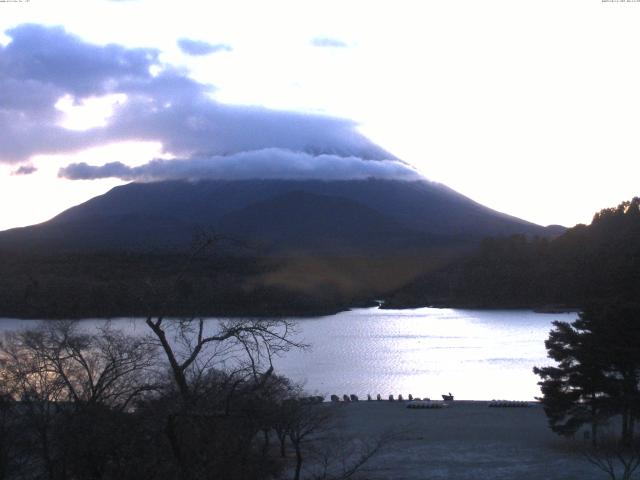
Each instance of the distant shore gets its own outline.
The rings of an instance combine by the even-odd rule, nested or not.
[[[348,306],[322,308],[305,310],[272,310],[264,312],[253,309],[243,310],[221,310],[201,311],[196,313],[182,312],[176,312],[160,316],[173,317],[212,318],[216,317],[233,318],[243,318],[247,317],[258,318],[313,318],[333,315],[355,309],[366,308],[378,308],[382,310],[405,310],[425,308],[495,311],[504,310],[524,310],[547,314],[575,313],[581,311],[580,307],[573,306],[551,305],[524,306],[520,305],[496,305],[448,304],[409,304],[405,305],[371,302],[369,303],[360,303]],[[0,319],[39,320],[50,320],[69,319],[80,320],[88,318],[95,319],[134,318],[143,318],[147,316],[141,312],[134,312],[119,314],[88,313],[84,312],[79,314],[67,315],[56,314],[52,315],[39,311],[40,315],[26,314],[18,311],[0,312]]]
[[[395,310],[426,308],[453,309],[480,310],[530,310],[536,313],[572,313],[582,311],[580,306],[540,304],[505,304],[507,303],[494,304],[462,302],[446,302],[424,303],[405,303],[393,302],[385,302],[380,305],[380,309]]]

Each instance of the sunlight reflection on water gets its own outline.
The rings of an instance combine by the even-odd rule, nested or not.
[[[383,310],[373,308],[354,310],[327,317],[299,320],[301,337],[313,347],[310,352],[292,352],[277,362],[278,370],[293,378],[306,381],[306,389],[324,394],[356,394],[362,397],[379,393],[385,398],[390,394],[437,398],[450,391],[460,399],[532,399],[540,394],[532,366],[549,364],[544,345],[553,320],[571,321],[576,318],[576,313],[542,314],[526,311],[489,311],[445,309]]]
[[[353,310],[325,317],[298,319],[298,338],[312,346],[308,351],[293,351],[275,361],[276,371],[299,381],[304,381],[307,390],[325,395],[354,393],[365,399],[369,392],[374,398],[379,392],[385,399],[390,394],[408,396],[439,398],[442,393],[452,392],[459,399],[487,400],[497,398],[529,400],[541,394],[532,367],[549,364],[544,345],[553,320],[571,321],[577,317],[575,313],[543,314],[522,310],[503,310],[489,311],[423,308],[411,310],[382,310],[370,308]],[[147,333],[143,319],[119,319],[112,322],[131,332]],[[33,321],[0,319],[0,330],[9,330],[34,325]],[[85,325],[94,325],[102,320],[87,320]]]

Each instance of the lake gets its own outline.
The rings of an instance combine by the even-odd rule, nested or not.
[[[390,394],[406,396],[440,398],[440,394],[451,392],[459,399],[489,400],[494,399],[532,400],[539,395],[538,378],[532,371],[533,366],[549,365],[544,344],[554,320],[571,321],[578,317],[576,313],[542,314],[524,310],[473,310],[425,308],[405,310],[368,309],[357,309],[323,317],[298,319],[298,338],[311,346],[310,350],[290,352],[274,362],[277,372],[303,382],[308,392],[329,395],[357,394],[361,398],[380,393],[385,399]],[[30,325],[33,321],[0,319],[0,330],[9,330]],[[146,327],[141,320],[120,320],[115,321],[128,330],[145,331]],[[87,320],[88,325],[97,320]]]

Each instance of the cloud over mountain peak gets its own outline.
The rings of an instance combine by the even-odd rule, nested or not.
[[[188,160],[154,160],[141,167],[133,167],[117,162],[98,167],[73,163],[59,173],[66,178],[94,178],[109,176],[134,179],[168,177],[172,178],[180,172],[190,177],[215,176],[248,178],[250,167],[257,169],[254,176],[283,175],[299,178],[306,172],[313,178],[334,178],[338,171],[352,178],[363,176],[409,175],[412,170],[358,132],[354,121],[328,116],[271,110],[266,108],[223,104],[212,98],[213,86],[194,81],[186,71],[161,62],[158,49],[130,48],[115,44],[97,45],[89,43],[59,27],[25,24],[6,31],[11,41],[5,46],[0,46],[0,127],[5,133],[0,139],[0,163],[24,163],[37,154],[69,153],[109,143],[125,141],[160,141],[165,152]],[[78,103],[115,94],[127,99],[116,106],[106,122],[83,130],[66,128],[62,122],[63,112],[56,107],[61,98],[70,97]],[[191,42],[184,44],[194,52],[201,52],[215,46]],[[392,162],[368,163],[369,160],[392,160]]]
[[[98,167],[82,163],[72,164],[59,170],[59,176],[67,179],[84,180],[113,177],[128,181],[154,181],[180,179],[198,180],[203,179],[244,180],[250,179],[331,180],[349,180],[373,178],[404,180],[417,180],[422,178],[413,168],[397,160],[366,160],[352,156],[340,156],[333,154],[320,154],[277,148],[267,148],[256,150],[241,152],[225,156],[196,157],[188,159],[156,159],[138,167],[130,167],[121,162],[111,162]]]

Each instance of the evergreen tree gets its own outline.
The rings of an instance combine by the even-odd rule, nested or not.
[[[635,419],[640,412],[640,393],[638,387],[640,376],[640,306],[628,304],[593,305],[584,310],[576,321],[570,324],[566,322],[554,322],[554,329],[545,343],[549,357],[557,362],[557,367],[535,367],[533,372],[541,377],[540,385],[543,395],[542,400],[552,431],[562,435],[571,435],[586,424],[591,426],[594,442],[596,441],[597,425],[618,414],[622,420],[621,438],[628,446],[633,439]]]

